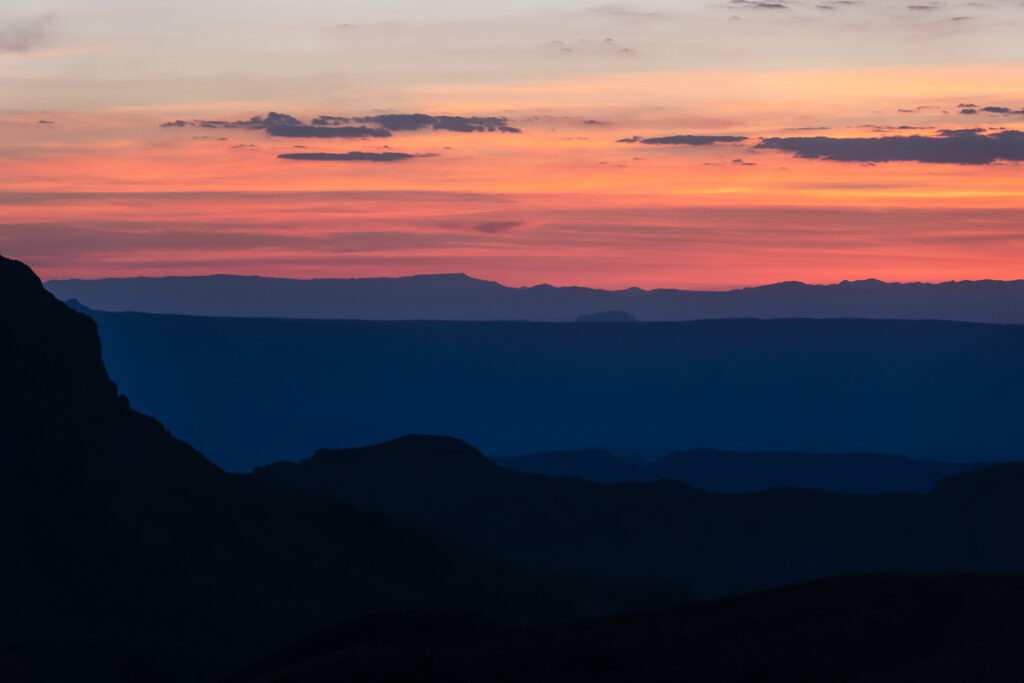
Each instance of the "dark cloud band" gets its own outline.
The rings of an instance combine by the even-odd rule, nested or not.
[[[389,162],[401,161],[416,158],[432,157],[436,154],[413,154],[397,152],[369,152],[351,151],[344,153],[290,153],[277,155],[279,159],[310,161],[348,162],[353,161]]]
[[[981,129],[941,130],[940,135],[935,137],[917,135],[868,138],[799,137],[764,138],[756,148],[788,151],[801,158],[849,162],[874,163],[902,161],[930,163],[974,165],[990,164],[1000,161],[1024,161],[1024,132],[1009,130],[985,134]]]
[[[321,115],[314,118],[307,124],[293,116],[270,111],[266,116],[255,116],[248,120],[231,121],[198,119],[169,121],[160,125],[166,128],[194,127],[263,130],[270,136],[301,138],[347,138],[390,137],[392,133],[430,129],[458,132],[488,132],[521,133],[520,129],[509,125],[506,117],[448,116],[435,116],[423,114],[390,114],[356,117],[348,117]]]
[[[618,140],[618,142],[637,143],[652,145],[678,145],[701,146],[710,145],[718,143],[738,143],[749,139],[744,136],[718,135],[675,135],[662,137],[645,138],[638,136]]]

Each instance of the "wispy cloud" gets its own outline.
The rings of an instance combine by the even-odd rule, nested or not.
[[[289,153],[277,155],[279,159],[307,161],[348,162],[355,161],[388,162],[393,162],[411,159],[438,156],[431,153],[415,154],[396,152],[371,152],[352,151],[344,153]]]
[[[644,138],[640,136],[635,136],[628,138],[619,139],[618,142],[647,144],[648,145],[675,145],[704,146],[719,143],[738,143],[749,139],[744,136],[720,135],[675,135],[669,136]]]
[[[520,133],[520,129],[509,125],[508,118],[499,116],[466,116],[411,114],[386,114],[350,117],[346,116],[320,115],[306,123],[291,115],[270,111],[266,116],[254,116],[247,120],[232,121],[200,119],[184,120],[180,119],[160,124],[165,128],[180,128],[191,127],[263,130],[270,136],[300,138],[347,138],[390,137],[393,132],[405,132],[431,129],[440,131],[463,132],[487,132]]]
[[[57,17],[52,12],[31,19],[11,21],[0,25],[0,52],[28,53],[43,44],[49,36],[50,31]]]

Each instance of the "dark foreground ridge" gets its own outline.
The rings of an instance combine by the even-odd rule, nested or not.
[[[509,287],[457,273],[391,278],[324,279],[303,280],[223,275],[196,277],[160,277],[51,281],[45,285],[62,300],[77,299],[87,306],[99,310],[217,316],[366,319],[371,320],[521,320],[563,322],[608,311],[626,314],[642,321],[672,321],[723,318],[838,318],[936,319],[975,322],[1024,324],[1024,280],[900,284],[869,280],[822,285],[788,282],[728,291],[646,290],[635,288],[614,291],[579,287]]]
[[[231,683],[332,683],[338,680],[415,683],[486,681],[497,683],[674,683],[685,679],[705,683],[965,683],[1016,683],[1024,678],[1024,579],[1018,577],[953,575],[949,576],[876,575],[829,579],[665,611],[626,615],[553,628],[507,629],[460,612],[381,615],[328,630],[271,657]]]
[[[382,610],[432,608],[471,610],[505,623],[561,620],[688,600],[689,590],[682,584],[644,584],[536,575],[471,549],[436,532],[355,508],[327,496],[286,491],[271,483],[221,471],[186,444],[171,437],[157,421],[134,411],[105,373],[94,322],[53,298],[26,265],[0,257],[0,526],[0,679],[20,682],[198,680],[345,619]]]
[[[496,458],[495,462],[505,469],[551,476],[574,476],[598,483],[651,482],[667,479],[680,481],[704,490],[726,493],[743,493],[781,487],[797,487],[848,493],[874,494],[881,493],[929,493],[939,479],[991,466],[995,463],[975,462],[967,463],[914,460],[903,456],[867,453],[833,454],[783,451],[731,452],[714,449],[694,449],[674,452],[653,462],[636,456],[617,456],[602,450],[563,451]]]
[[[1024,572],[1024,546],[1018,542],[1020,520],[1024,518],[1024,463],[1004,464],[940,480],[932,493],[865,496],[799,489],[778,489],[739,495],[714,494],[672,481],[603,485],[576,479],[507,471],[458,439],[433,436],[412,436],[365,448],[321,452],[299,463],[280,463],[257,469],[253,475],[299,490],[331,494],[358,507],[405,518],[449,534],[487,552],[536,570],[653,580],[685,580],[702,597],[718,596],[833,575],[883,571],[930,572]]]

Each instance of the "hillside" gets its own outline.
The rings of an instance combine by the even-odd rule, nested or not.
[[[833,575],[883,571],[947,572],[951,571],[1024,572],[1024,549],[1016,542],[1019,521],[1024,515],[1024,463],[1007,464],[943,479],[929,495],[908,494],[865,496],[799,489],[777,489],[740,495],[714,494],[671,481],[601,485],[574,478],[550,477],[504,470],[464,442],[445,437],[410,436],[371,447],[320,452],[301,463],[280,463],[255,470],[254,476],[300,490],[328,493],[364,509],[396,515],[448,533],[480,549],[537,570],[576,573],[598,573],[607,577],[688,581],[700,598],[729,594]]]
[[[914,492],[927,494],[941,478],[993,465],[985,462],[965,463],[913,460],[904,456],[865,453],[839,454],[774,451],[737,453],[711,449],[695,449],[674,452],[652,462],[635,456],[615,456],[607,451],[589,450],[555,452],[496,458],[495,462],[505,469],[552,476],[575,476],[598,483],[651,482],[666,479],[676,480],[704,490],[726,493],[742,493],[779,487],[794,487],[863,494]]]
[[[158,421],[134,411],[105,373],[94,322],[53,299],[24,264],[0,258],[0,477],[0,673],[5,680],[196,680],[344,619],[382,610],[432,607],[470,609],[506,622],[548,621],[687,600],[688,590],[680,584],[645,585],[534,575],[420,527],[355,508],[327,496],[289,492],[273,484],[222,472],[189,446],[170,436]]]
[[[561,627],[538,629],[505,629],[466,614],[396,614],[340,625],[271,656],[231,683],[326,683],[341,680],[417,683],[440,681],[476,681],[550,683],[671,683],[685,679],[713,683],[963,683],[1017,683],[1024,674],[1024,579],[1019,577],[954,575],[948,576],[877,575],[834,578],[660,612],[626,615]]]

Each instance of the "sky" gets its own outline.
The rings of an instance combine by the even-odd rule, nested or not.
[[[231,273],[308,278],[382,276],[458,272],[511,285],[538,284],[719,289],[792,280],[820,283],[869,278],[900,282],[1024,278],[1024,1],[750,0],[603,3],[580,0],[518,0],[514,3],[312,0],[71,0],[22,3],[0,0],[0,253],[26,261],[45,278]]]

